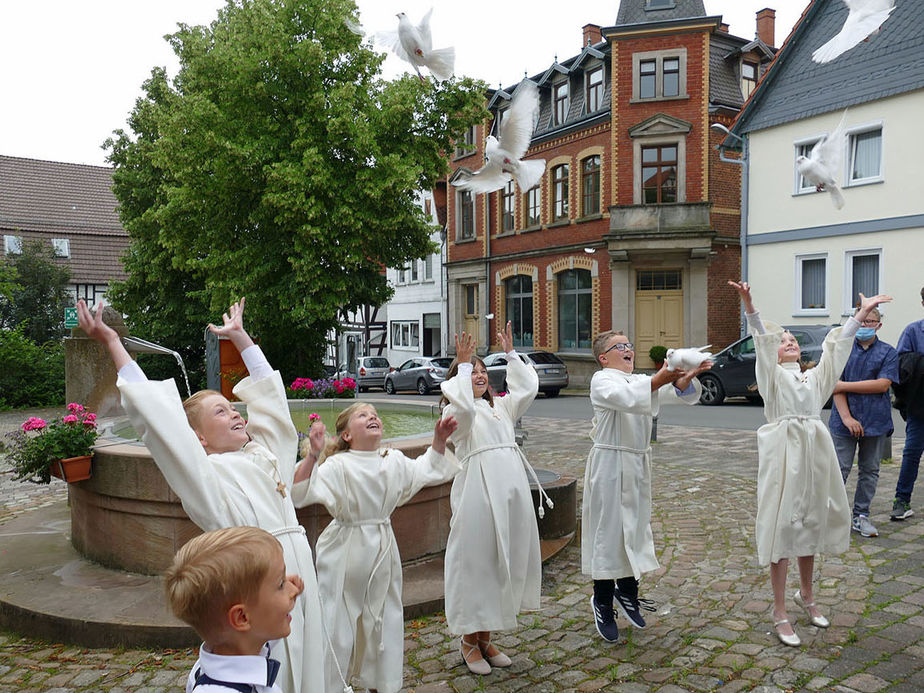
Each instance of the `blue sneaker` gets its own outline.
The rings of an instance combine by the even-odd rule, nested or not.
[[[650,600],[643,599],[639,599],[623,593],[618,588],[615,590],[614,599],[615,603],[624,617],[635,627],[642,630],[646,627],[646,623],[641,613],[642,609],[653,612],[655,608]]]
[[[614,617],[614,613],[612,605],[602,605],[598,604],[593,596],[591,596],[591,605],[594,617],[595,626],[601,638],[608,642],[616,642],[619,637],[618,628]]]

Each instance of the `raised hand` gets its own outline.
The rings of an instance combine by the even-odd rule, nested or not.
[[[308,436],[310,447],[310,452],[316,459],[323,449],[327,439],[326,433],[327,431],[325,424],[320,420],[316,420],[311,425]]]
[[[735,289],[739,295],[747,313],[756,313],[751,294],[751,289],[748,283],[744,281],[736,282],[729,280],[727,283]]]
[[[117,333],[103,321],[104,303],[100,300],[96,306],[96,313],[94,317],[85,302],[81,299],[77,302],[78,325],[90,339],[106,346],[117,370],[133,361],[121,341]]]
[[[498,342],[501,346],[504,352],[507,353],[511,352],[514,348],[512,332],[512,323],[508,320],[504,332],[498,331],[497,336]]]
[[[465,332],[461,332],[461,337],[457,334],[455,337],[456,359],[458,363],[469,363],[475,351],[475,340],[474,336]]]
[[[866,297],[861,293],[859,294],[860,302],[860,307],[855,317],[858,322],[861,322],[867,318],[869,313],[872,309],[877,308],[880,304],[890,302],[894,299],[890,296],[882,294],[870,297]]]
[[[294,585],[297,590],[297,595],[299,595],[303,592],[304,588],[304,582],[300,576],[296,574],[289,574],[286,576],[286,580]]]
[[[210,323],[207,328],[216,335],[226,337],[231,340],[240,353],[247,348],[253,345],[254,343],[245,329],[243,325],[243,316],[245,305],[245,297],[242,297],[239,302],[232,304],[227,313],[222,314],[223,325],[218,327]]]
[[[447,416],[439,419],[435,426],[432,446],[435,452],[441,454],[445,453],[446,443],[451,435],[458,427],[458,422],[453,416]]]

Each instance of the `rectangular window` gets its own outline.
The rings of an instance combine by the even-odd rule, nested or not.
[[[471,191],[465,191],[457,192],[458,216],[457,240],[474,239],[474,197]]]
[[[603,95],[604,91],[603,82],[603,69],[599,68],[587,73],[586,79],[586,112],[591,113],[596,111],[603,107]]]
[[[554,111],[555,125],[563,124],[567,118],[569,106],[569,85],[567,81],[554,86]]]
[[[646,60],[639,63],[639,98],[644,99],[656,97],[657,60]]]
[[[475,126],[471,126],[465,133],[462,140],[456,143],[455,153],[455,157],[461,157],[472,153],[477,150],[476,143],[476,133]]]
[[[82,299],[89,307],[93,307],[97,301],[105,299],[106,292],[108,289],[108,285],[102,284],[79,284],[72,285],[71,289],[74,293],[75,301]]]
[[[826,290],[826,254],[821,254],[796,256],[796,289],[797,293],[796,308],[797,314],[810,315],[827,315]]]
[[[880,273],[881,263],[881,249],[869,250],[850,251],[845,254],[845,279],[849,282],[845,292],[845,299],[849,300],[849,304],[844,306],[844,315],[852,315],[859,303],[859,293],[872,297],[880,293],[881,279]]]
[[[638,270],[636,277],[636,290],[641,291],[654,290],[652,291],[682,290],[682,274],[681,270]]]
[[[525,225],[527,228],[541,225],[541,187],[537,186],[526,193],[526,221]]]
[[[417,348],[419,345],[419,325],[418,321],[391,321],[391,339],[393,348]]]
[[[70,252],[69,239],[51,239],[54,257],[63,258],[70,258]]]
[[[427,255],[424,260],[424,280],[428,281],[433,279],[433,255]]]
[[[582,216],[587,216],[600,213],[600,156],[595,155],[585,158],[582,165]]]
[[[465,312],[466,316],[472,316],[477,315],[477,284],[472,284],[464,286],[465,294]]]
[[[515,198],[514,187],[514,183],[512,180],[507,182],[502,193],[502,220],[501,228],[502,232],[509,232],[514,230],[515,226],[514,203]]]
[[[795,169],[795,193],[815,192],[815,185],[805,180],[799,172],[797,163],[794,163]],[[801,156],[810,157],[812,149],[819,140],[815,139],[795,143],[795,159]]]
[[[406,268],[402,268],[397,271],[397,282],[399,285],[407,283],[407,273]]]
[[[665,97],[675,97],[680,95],[680,62],[679,58],[673,57],[663,59],[663,90],[662,95]]]
[[[758,78],[758,65],[748,62],[743,62],[741,66],[741,81],[742,95],[744,99],[748,99],[756,86]]]
[[[882,143],[882,129],[880,127],[873,130],[854,133],[849,136],[849,146],[850,160],[849,164],[850,178],[850,183],[868,182],[881,179]]]
[[[677,159],[678,149],[676,145],[641,147],[642,161],[642,198],[644,204],[672,203],[677,201]]]
[[[563,164],[554,168],[552,172],[552,204],[553,220],[557,221],[568,218],[569,212],[568,206],[569,190],[569,182],[568,180],[569,168],[567,164]]]
[[[415,282],[419,282],[419,264],[417,260],[413,260],[410,265],[410,281]]]
[[[7,255],[22,255],[22,238],[14,235],[4,235],[4,253]]]

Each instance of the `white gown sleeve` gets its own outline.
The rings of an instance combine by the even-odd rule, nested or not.
[[[822,347],[822,355],[818,363],[811,371],[819,390],[820,397],[824,401],[833,394],[833,390],[851,354],[855,334],[860,324],[852,317],[847,320],[844,326],[834,328],[827,334]]]
[[[439,484],[452,479],[462,469],[456,456],[447,450],[446,454],[439,454],[430,446],[424,453],[415,459],[408,458],[398,450],[389,451],[389,462],[399,466],[401,470],[400,476],[402,487],[398,505],[402,505],[410,501],[413,496],[424,487]]]
[[[505,397],[494,397],[494,406],[506,411],[512,421],[516,422],[520,417],[524,415],[537,396],[539,380],[536,370],[522,361],[514,350],[507,355],[507,374],[508,392]]]
[[[263,379],[272,375],[273,370],[261,349],[258,345],[252,345],[241,352],[241,356],[247,370],[253,380],[258,381]]]
[[[686,390],[682,391],[674,387],[674,393],[680,401],[690,405],[696,404],[699,400],[702,393],[702,387],[698,378],[694,377],[691,382],[690,386]]]
[[[612,377],[600,370],[592,379],[590,393],[592,405],[596,408],[611,409],[636,414],[644,414],[653,415],[657,409],[657,395],[651,391],[651,379],[647,377],[634,378],[628,381],[620,376]]]
[[[458,425],[456,431],[451,435],[452,440],[457,441],[468,436],[471,431],[475,418],[474,401],[471,378],[473,367],[470,363],[461,363],[457,375],[441,384],[441,390],[444,396],[449,400],[449,404],[443,409],[443,417],[452,416],[456,419]]]
[[[232,392],[247,405],[247,431],[254,440],[269,450],[276,458],[282,481],[291,487],[298,455],[298,443],[297,432],[291,418],[284,387],[279,373],[274,371],[271,376],[258,381],[252,376],[245,378],[236,385]]]
[[[184,510],[197,525],[206,531],[239,524],[233,508],[226,500],[221,479],[215,468],[215,463],[210,459],[188,422],[174,380],[130,382],[120,379],[116,382],[122,396],[122,403],[133,425],[138,432],[171,489],[180,497]]]
[[[148,379],[136,361],[130,361],[130,362],[118,370],[118,377],[127,382],[143,382]]]
[[[302,480],[292,486],[292,502],[298,508],[314,504],[322,504],[333,517],[337,517],[342,508],[342,500],[340,494],[342,483],[342,476],[341,461],[337,459],[338,455],[334,455],[315,465],[308,479]]]
[[[759,392],[765,401],[775,398],[774,378],[778,362],[778,350],[783,331],[782,327],[773,323],[764,324],[757,312],[746,316],[753,336],[755,347],[755,375]]]

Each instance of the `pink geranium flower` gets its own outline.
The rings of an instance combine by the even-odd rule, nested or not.
[[[72,414],[80,414],[85,411],[84,407],[78,403],[69,403],[66,408]]]
[[[70,414],[62,417],[62,422],[66,424],[75,423],[79,421],[79,419],[76,415]]]
[[[45,428],[47,424],[43,419],[36,417],[30,417],[20,426],[23,431],[41,430]]]

